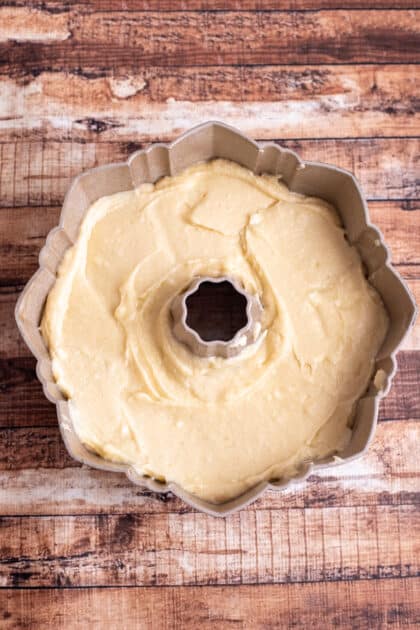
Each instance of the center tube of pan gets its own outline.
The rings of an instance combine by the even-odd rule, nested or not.
[[[193,280],[188,289],[175,297],[172,303],[171,310],[173,321],[173,332],[178,341],[186,345],[193,354],[202,357],[218,357],[229,358],[237,355],[257,340],[261,327],[260,323],[262,312],[262,307],[258,297],[251,294],[244,290],[237,280],[225,276],[220,277],[200,277]]]

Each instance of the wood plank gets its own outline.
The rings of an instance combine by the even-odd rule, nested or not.
[[[92,77],[62,72],[44,72],[34,77],[30,74],[14,79],[8,76],[7,63],[0,81],[0,91],[5,96],[0,102],[0,126],[3,142],[19,139],[32,139],[41,133],[44,139],[53,140],[94,141],[100,136],[101,140],[130,140],[134,137],[148,140],[198,124],[205,120],[221,119],[259,138],[294,138],[417,135],[420,119],[415,96],[420,74],[419,65],[309,66],[241,67],[173,68],[147,67],[133,75]]]
[[[393,381],[392,387],[388,395],[381,401],[380,408],[380,418],[384,420],[388,418],[399,418],[404,414],[410,412],[411,417],[416,418],[420,418],[420,353],[417,351],[400,351],[397,356],[398,369]]]
[[[6,6],[0,6],[0,42],[13,42],[26,41],[47,43],[57,41],[61,41],[71,37],[71,32],[69,26],[68,16],[64,13],[53,13],[49,11],[41,11],[31,7],[21,8]]]
[[[2,168],[0,175],[0,207],[60,205],[72,178],[85,169],[112,162],[124,160],[134,151],[146,145],[139,142],[45,142],[41,140],[29,142],[0,143],[0,161]],[[340,166],[355,172],[369,200],[401,200],[418,199],[420,195],[418,179],[418,157],[420,153],[420,140],[416,138],[366,138],[362,139],[290,140],[280,141],[281,145],[297,151],[303,159],[320,161]],[[178,134],[172,132],[171,139]]]
[[[280,587],[273,585],[226,586],[150,588],[131,588],[36,590],[0,590],[0,613],[3,617],[3,630],[26,628],[33,630],[55,630],[60,627],[70,630],[99,630],[114,626],[116,619],[122,620],[124,629],[189,630],[230,630],[238,627],[265,630],[272,628],[301,628],[308,627],[318,630],[336,627],[342,630],[371,630],[391,627],[418,628],[420,621],[418,598],[420,579],[401,579],[345,581],[330,583],[288,584]]]
[[[4,291],[6,286],[21,285],[37,270],[39,253],[44,244],[48,232],[58,223],[61,207],[53,206],[52,207],[34,208],[17,207],[0,210],[0,233],[2,237],[0,245],[0,255],[1,285]],[[8,351],[12,351],[11,347]]]
[[[394,265],[402,266],[415,265],[420,262],[420,201],[406,202],[369,202],[369,212],[372,223],[376,225],[381,231],[385,242],[390,250],[391,260]]]
[[[0,56],[6,59],[12,72],[51,70],[74,70],[82,65],[87,70],[98,68],[121,68],[130,73],[145,65],[184,66],[292,63],[290,64],[415,62],[420,59],[419,36],[419,21],[414,10],[353,10],[333,10],[302,12],[140,12],[115,12],[97,11],[83,15],[70,7],[66,13],[53,14],[40,9],[2,7],[0,13]]]
[[[104,11],[126,12],[151,11],[155,12],[164,11],[181,11],[185,12],[198,11],[218,11],[222,12],[229,11],[310,11],[324,9],[344,9],[348,10],[361,9],[415,9],[419,7],[414,0],[400,0],[396,1],[388,0],[349,0],[342,2],[335,0],[286,0],[282,2],[280,8],[278,0],[78,0],[74,1],[64,0],[43,0],[43,2],[32,0],[29,4],[26,0],[4,0],[3,5],[11,7],[26,7],[30,4],[34,8],[40,8],[52,12],[68,12],[70,8],[84,14],[94,12],[99,10]]]
[[[414,113],[416,102],[414,93],[419,72],[417,64],[313,65],[268,65],[263,67],[241,66],[159,67],[144,66],[129,74],[125,71],[108,73],[100,68],[96,73],[85,73],[81,67],[75,73],[43,71],[35,76],[31,73],[13,78],[5,63],[0,69],[0,85],[9,99],[2,103],[2,113],[17,114],[23,112],[22,104],[32,109],[25,114],[44,116],[46,106],[51,114],[63,115],[63,110],[76,118],[85,115],[96,115],[99,109],[104,117],[116,114],[121,118],[139,117],[138,105],[164,104],[168,98],[183,102],[205,103],[211,101],[234,103],[257,102],[262,108],[266,101],[281,103],[291,101],[296,107],[304,95],[305,102],[317,96],[323,103],[322,112],[332,113],[343,99],[349,107],[358,101],[359,111],[380,110],[391,106],[396,111],[386,112],[396,116],[403,113]],[[142,117],[149,115],[147,111],[141,111]],[[88,111],[91,106],[95,108],[93,112]]]
[[[66,513],[70,515],[110,513],[167,514],[193,511],[171,493],[155,494],[133,485],[122,475],[106,473],[83,467],[68,456],[57,427],[45,427],[36,429],[4,429],[0,431],[0,482],[3,490],[0,496],[0,511],[1,515],[50,515]],[[413,445],[420,440],[420,423],[415,420],[379,423],[375,438],[367,453],[357,462],[314,474],[304,483],[282,492],[268,491],[254,504],[247,509],[251,512],[258,510],[310,509],[350,507],[418,505],[420,498],[419,488],[420,464]]]
[[[18,428],[0,428],[0,471],[8,471],[13,473],[19,470],[40,468],[47,469],[62,469],[82,466],[72,459],[65,448],[57,425],[52,427]]]
[[[35,359],[30,356],[22,357],[18,359],[9,358],[3,352],[0,361],[0,380],[1,384],[0,395],[0,423],[4,426],[13,426],[17,425],[30,426],[45,425],[54,426],[57,421],[55,408],[45,397],[35,373]]]
[[[246,511],[219,520],[201,513],[189,514],[139,514],[38,517],[2,517],[0,530],[2,554],[0,581],[3,587],[116,586],[164,586],[210,584],[246,584],[333,581],[348,579],[377,579],[383,577],[416,577],[420,574],[418,541],[413,534],[420,526],[420,512],[415,506],[371,506],[350,508],[318,508]],[[348,558],[340,558],[340,548],[348,551]]]
[[[40,208],[26,207],[5,208],[0,211],[0,231],[2,238],[0,245],[0,254],[1,284],[5,291],[6,287],[21,286],[36,270],[38,266],[38,256],[48,233],[58,222],[61,208],[57,206]],[[399,201],[371,202],[369,208],[372,222],[379,227],[390,250],[393,263],[397,265],[410,265],[415,266],[420,263],[420,229],[420,202],[414,201]],[[409,282],[416,284],[414,275],[410,274]],[[13,354],[15,347],[10,347],[8,351]],[[420,270],[418,274],[420,280]]]
[[[400,275],[404,278],[417,305],[420,305],[420,277],[419,272],[420,270],[418,265],[398,265],[396,268]],[[413,325],[405,337],[400,348],[402,350],[419,349],[420,345],[420,322],[418,316],[415,320]]]

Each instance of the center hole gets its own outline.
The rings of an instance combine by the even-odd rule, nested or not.
[[[217,282],[206,281],[201,283],[196,291],[186,299],[187,315],[186,323],[191,328],[196,331],[203,341],[230,341],[238,331],[246,325],[248,320],[246,311],[247,303],[245,296],[238,292],[229,281]]]

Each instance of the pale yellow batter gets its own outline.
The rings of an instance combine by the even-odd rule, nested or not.
[[[88,210],[75,245],[67,252],[47,303],[41,329],[50,349],[56,381],[69,398],[74,427],[83,443],[109,460],[131,463],[140,472],[176,483],[192,493],[215,503],[238,495],[261,480],[292,475],[303,460],[321,457],[340,450],[348,442],[355,403],[365,390],[372,375],[375,357],[386,333],[388,322],[382,301],[364,277],[359,255],[347,242],[336,212],[325,201],[294,194],[272,176],[256,176],[234,163],[218,160],[190,168],[180,175],[100,199]],[[170,308],[174,296],[185,290],[196,276],[232,276],[249,292],[258,295],[264,308],[261,332],[256,342],[233,359],[197,357],[173,336]]]

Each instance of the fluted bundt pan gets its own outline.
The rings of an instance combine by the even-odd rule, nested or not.
[[[398,274],[391,267],[387,248],[378,229],[370,223],[367,207],[358,183],[351,173],[340,168],[316,162],[303,162],[294,152],[272,143],[257,143],[223,123],[209,122],[190,130],[170,144],[155,144],[130,156],[127,162],[107,165],[82,173],[73,182],[65,198],[58,226],[51,231],[39,256],[39,268],[25,287],[16,306],[16,320],[22,336],[37,360],[37,374],[47,398],[56,405],[59,424],[64,441],[71,456],[80,462],[105,471],[123,472],[135,483],[157,492],[171,491],[193,507],[216,516],[225,516],[255,500],[267,487],[280,490],[303,480],[318,469],[349,462],[362,455],[372,439],[377,421],[379,400],[387,393],[396,369],[395,355],[401,342],[414,320],[416,307],[408,289]],[[325,199],[334,205],[340,214],[349,242],[357,247],[366,267],[368,279],[382,297],[390,318],[388,334],[376,359],[376,367],[370,386],[358,403],[350,442],[344,451],[315,463],[306,461],[295,478],[261,483],[235,499],[223,504],[211,504],[189,494],[174,483],[164,484],[139,474],[130,466],[110,462],[91,452],[80,441],[73,427],[67,401],[54,381],[49,354],[39,329],[46,298],[55,281],[56,272],[65,252],[76,240],[81,222],[90,205],[100,197],[134,188],[145,182],[155,182],[163,176],[175,175],[195,163],[220,157],[235,162],[258,174],[266,173],[278,175],[292,191]],[[196,353],[232,356],[235,351],[233,345],[223,344],[208,350],[185,324],[184,310],[187,294],[174,307],[179,326],[178,332]],[[258,319],[258,306],[246,295],[249,320],[242,333],[248,343],[253,333],[252,327]],[[190,286],[189,294],[196,290]]]

